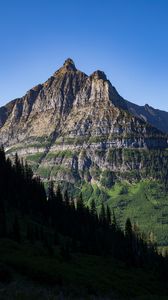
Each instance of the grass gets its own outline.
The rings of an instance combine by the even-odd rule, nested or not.
[[[71,169],[66,168],[64,165],[56,165],[52,168],[51,175],[51,176],[55,176],[59,173],[67,174],[72,175]]]
[[[111,208],[113,208],[118,221],[121,227],[124,228],[125,221],[128,217],[131,218],[132,223],[136,223],[140,228],[140,230],[145,232],[148,236],[152,232],[159,246],[160,245],[168,245],[168,196],[165,191],[163,186],[158,182],[154,180],[142,180],[142,181],[130,184],[129,182],[125,181],[121,182],[117,182],[112,188],[106,188],[100,185],[95,184],[91,185],[85,182],[82,187],[82,192],[85,202],[89,204],[92,199],[96,201],[98,208],[103,199]]]
[[[42,156],[44,154],[42,153],[35,153],[37,154],[33,154],[26,156],[26,160],[29,162],[38,162]]]
[[[75,154],[76,156],[76,152],[74,151],[68,150],[69,149],[65,150],[52,152],[49,152],[46,157],[47,161],[48,160],[55,158],[72,158]]]
[[[90,255],[79,254],[81,253],[71,255],[71,260],[67,262],[63,261],[59,253],[59,249],[56,251],[54,256],[50,257],[42,251],[39,250],[39,246],[26,244],[20,245],[10,240],[0,240],[0,262],[11,268],[16,272],[23,275],[32,280],[44,286],[46,285],[59,286],[62,290],[65,286],[69,293],[76,293],[85,300],[87,295],[103,295],[104,299],[106,295],[118,295],[124,299],[146,299],[150,300],[151,295],[158,295],[162,299],[161,295],[166,294],[166,288],[158,280],[157,276],[152,274],[151,272],[136,268],[129,268],[123,263],[115,260],[109,257],[101,257]],[[75,295],[74,297],[68,299],[75,299]],[[157,299],[156,297],[151,299]]]
[[[40,166],[36,171],[37,175],[41,176],[43,178],[49,178],[50,176],[52,167],[50,166]]]
[[[59,173],[69,175],[70,175],[71,177],[72,173],[71,169],[69,169],[63,165],[56,165],[52,166],[41,166],[36,170],[36,174],[43,178],[49,178],[53,176],[57,176]]]
[[[118,194],[116,188],[114,188],[114,194],[112,189],[110,192],[110,198],[107,203],[114,208],[117,216],[120,220],[123,227],[127,217],[131,218],[132,222],[138,224],[141,230],[148,234],[152,231],[156,239],[159,244],[168,244],[168,234],[167,236],[168,228],[168,221],[167,223],[168,209],[167,202],[168,200],[161,187],[159,183],[147,180],[127,186],[128,190],[127,194],[121,194],[122,185],[120,184],[118,188]]]

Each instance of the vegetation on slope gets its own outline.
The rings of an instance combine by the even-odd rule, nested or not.
[[[125,300],[127,296],[158,295],[166,295],[167,291],[163,286],[167,282],[168,274],[168,266],[167,257],[163,257],[157,253],[155,246],[152,242],[146,243],[138,227],[132,226],[131,221],[127,218],[124,232],[118,226],[114,212],[110,211],[109,206],[105,207],[101,202],[99,214],[97,214],[94,200],[90,202],[90,208],[85,207],[81,196],[77,199],[70,199],[66,191],[63,196],[59,188],[54,193],[53,182],[50,183],[47,196],[43,185],[38,178],[34,178],[31,170],[28,166],[21,163],[16,155],[13,166],[10,160],[5,158],[4,149],[0,149],[0,189],[1,193],[0,202],[0,260],[4,267],[0,275],[0,281],[4,279],[3,275],[6,274],[6,281],[10,280],[10,273],[4,268],[9,268],[26,276],[41,283],[57,285],[61,288],[78,286],[84,289],[88,294],[97,295],[109,295],[114,292],[124,295]],[[137,286],[133,291],[131,283]],[[122,289],[119,287],[123,284]]]
[[[164,186],[157,180],[141,180],[140,182],[130,183],[128,181],[118,182],[111,188],[103,187],[102,185],[94,183],[95,184],[90,184],[85,182],[82,187],[82,193],[84,201],[89,204],[93,198],[97,204],[99,209],[102,199],[103,199],[105,204],[108,204],[110,208],[114,209],[118,222],[120,222],[120,225],[123,229],[126,220],[129,216],[131,218],[132,222],[139,226],[144,233],[146,233],[148,239],[151,238],[159,244],[157,245],[168,245],[168,196]]]

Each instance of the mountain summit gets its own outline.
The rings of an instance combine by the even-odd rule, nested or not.
[[[70,58],[69,58],[67,59],[66,59],[63,66],[68,70],[74,70],[75,72],[76,69],[74,61]]]

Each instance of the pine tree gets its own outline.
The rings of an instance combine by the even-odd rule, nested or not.
[[[22,174],[22,166],[17,153],[15,153],[15,157],[14,162],[15,169],[17,174],[20,175]]]
[[[68,208],[70,203],[69,196],[67,191],[66,189],[64,196],[64,202],[66,207]]]
[[[59,203],[62,207],[63,203],[63,199],[60,186],[58,185],[56,192],[57,203]]]
[[[84,208],[83,197],[82,198],[82,194],[81,192],[77,200],[76,207],[78,212],[83,212]]]
[[[116,232],[117,228],[117,223],[114,211],[114,210],[113,208],[112,215],[112,223],[111,221],[113,231]]]
[[[28,166],[27,162],[26,162],[24,167],[25,179],[30,182],[32,180],[33,174],[32,169]]]
[[[56,202],[56,196],[54,192],[54,186],[53,181],[51,181],[49,182],[48,193],[48,212],[49,224],[53,226],[57,225],[56,224],[57,213]]]
[[[131,222],[129,218],[127,218],[125,225],[125,230],[126,246],[126,258],[128,263],[132,263],[134,258],[133,255],[133,235],[132,226]]]
[[[91,200],[90,208],[90,212],[93,217],[96,215],[96,207],[94,199]]]
[[[108,225],[111,225],[111,211],[108,205],[107,204],[106,211],[106,220]]]
[[[126,220],[125,227],[125,236],[129,238],[132,238],[132,225],[130,219],[131,218],[127,218]]]
[[[51,202],[52,203],[54,199],[55,195],[54,190],[54,185],[53,181],[51,181],[49,182],[48,193],[48,202],[50,203]]]
[[[102,201],[101,205],[100,214],[99,212],[99,217],[100,223],[104,226],[106,223],[106,214],[104,204]]]

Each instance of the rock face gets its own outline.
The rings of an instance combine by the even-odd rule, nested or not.
[[[168,133],[168,112],[163,111],[156,109],[155,109],[147,104],[144,106],[139,106],[128,101],[126,101],[127,105],[127,109],[133,114],[148,122],[153,126],[166,133]]]
[[[136,163],[126,162],[124,155],[125,149],[130,149],[148,151],[155,149],[165,149],[168,147],[166,134],[148,123],[149,115],[153,115],[152,108],[142,108],[127,101],[122,98],[108,80],[105,74],[99,70],[89,76],[76,69],[75,65],[72,59],[67,59],[62,67],[51,76],[46,82],[35,87],[28,91],[24,97],[12,101],[5,106],[0,108],[0,143],[3,144],[8,155],[12,156],[16,152],[31,164],[35,172],[41,176],[44,180],[52,179],[56,181],[65,181],[74,183],[80,180],[85,180],[90,181],[97,177],[95,174],[107,170],[116,174],[112,178],[118,177],[117,172],[124,172],[137,168],[141,169],[144,165],[140,162]],[[120,152],[120,161],[109,162],[109,155],[115,149]],[[162,128],[159,122],[158,128]],[[146,113],[142,113],[145,109]]]

